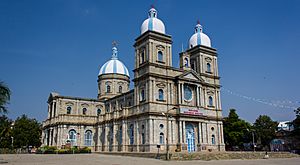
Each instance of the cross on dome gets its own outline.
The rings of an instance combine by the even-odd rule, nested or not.
[[[197,20],[197,25],[195,27],[195,33],[202,33],[202,25],[201,27],[200,22],[201,21]]]
[[[118,42],[114,41],[112,43],[113,48],[112,46],[112,59],[117,59],[117,55],[118,51],[116,45],[117,47],[117,43]]]
[[[157,16],[157,12],[155,8],[154,9],[154,5],[151,5],[151,7],[148,13],[149,13],[149,18],[154,18],[152,17],[156,18]]]

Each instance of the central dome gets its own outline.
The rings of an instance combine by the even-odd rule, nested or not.
[[[161,20],[157,18],[157,12],[154,8],[153,6],[149,11],[149,18],[145,20],[142,24],[141,29],[141,34],[142,34],[149,30],[152,31],[154,31],[165,34],[165,28],[164,24]]]
[[[128,70],[124,64],[119,60],[118,60],[117,56],[117,52],[118,52],[116,47],[113,47],[112,50],[112,58],[103,65],[100,70],[99,75],[108,74],[120,74],[125,75],[129,77],[129,73]]]

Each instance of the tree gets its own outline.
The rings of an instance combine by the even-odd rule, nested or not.
[[[41,134],[41,124],[35,119],[31,119],[26,116],[27,115],[22,115],[22,116],[17,118],[15,122],[13,132],[12,132],[14,139],[14,146],[18,148],[25,146],[27,147],[30,146],[36,146],[36,147],[40,146],[41,142],[40,140]]]
[[[237,146],[238,146],[241,148],[243,148],[243,143],[250,142],[251,140],[251,134],[250,136],[249,131],[251,128],[251,124],[241,119],[239,119],[239,117],[237,114],[235,109],[230,109],[230,111],[228,117],[225,117],[223,122],[224,136],[226,147],[232,149],[232,147]]]
[[[277,122],[272,120],[269,116],[265,115],[260,115],[256,120],[253,126],[254,128],[258,139],[260,139],[262,147],[269,147],[270,142],[276,137],[276,132],[278,123]]]
[[[1,116],[0,117],[0,148],[10,148],[11,146],[12,141],[11,136],[11,132],[12,134],[11,128],[12,120],[8,119],[7,116],[3,115]]]
[[[2,82],[0,82],[0,113],[7,113],[7,108],[4,106],[9,102],[10,98],[11,92],[9,88]]]
[[[294,125],[294,130],[291,132],[290,137],[293,143],[293,146],[296,146],[292,148],[300,150],[300,107],[299,107],[295,110],[294,111],[296,115],[296,118],[292,121],[293,127]]]

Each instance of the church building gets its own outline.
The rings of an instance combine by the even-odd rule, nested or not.
[[[157,152],[158,146],[163,153],[168,148],[170,152],[180,151],[184,152],[225,151],[220,95],[220,79],[218,70],[217,53],[216,49],[212,48],[210,38],[205,34],[199,21],[195,27],[194,34],[189,38],[187,50],[179,53],[180,67],[176,68],[172,66],[172,37],[166,33],[165,25],[158,17],[157,11],[153,6],[148,13],[148,18],[141,24],[140,35],[135,40],[134,46],[135,50],[135,62],[133,82],[134,89],[130,89],[130,78],[128,69],[117,57],[122,56],[122,52],[118,52],[116,45],[113,45],[111,58],[101,67],[98,77],[98,97],[93,99],[76,97],[64,96],[57,93],[50,93],[48,100],[48,118],[43,122],[42,141],[43,146],[55,146],[59,148],[66,146],[89,147],[96,152]]]

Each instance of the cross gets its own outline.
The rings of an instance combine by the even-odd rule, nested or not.
[[[115,41],[113,41],[112,44],[113,47],[116,47],[117,46],[117,42]]]
[[[197,23],[198,24],[200,24],[200,20],[198,18]]]

